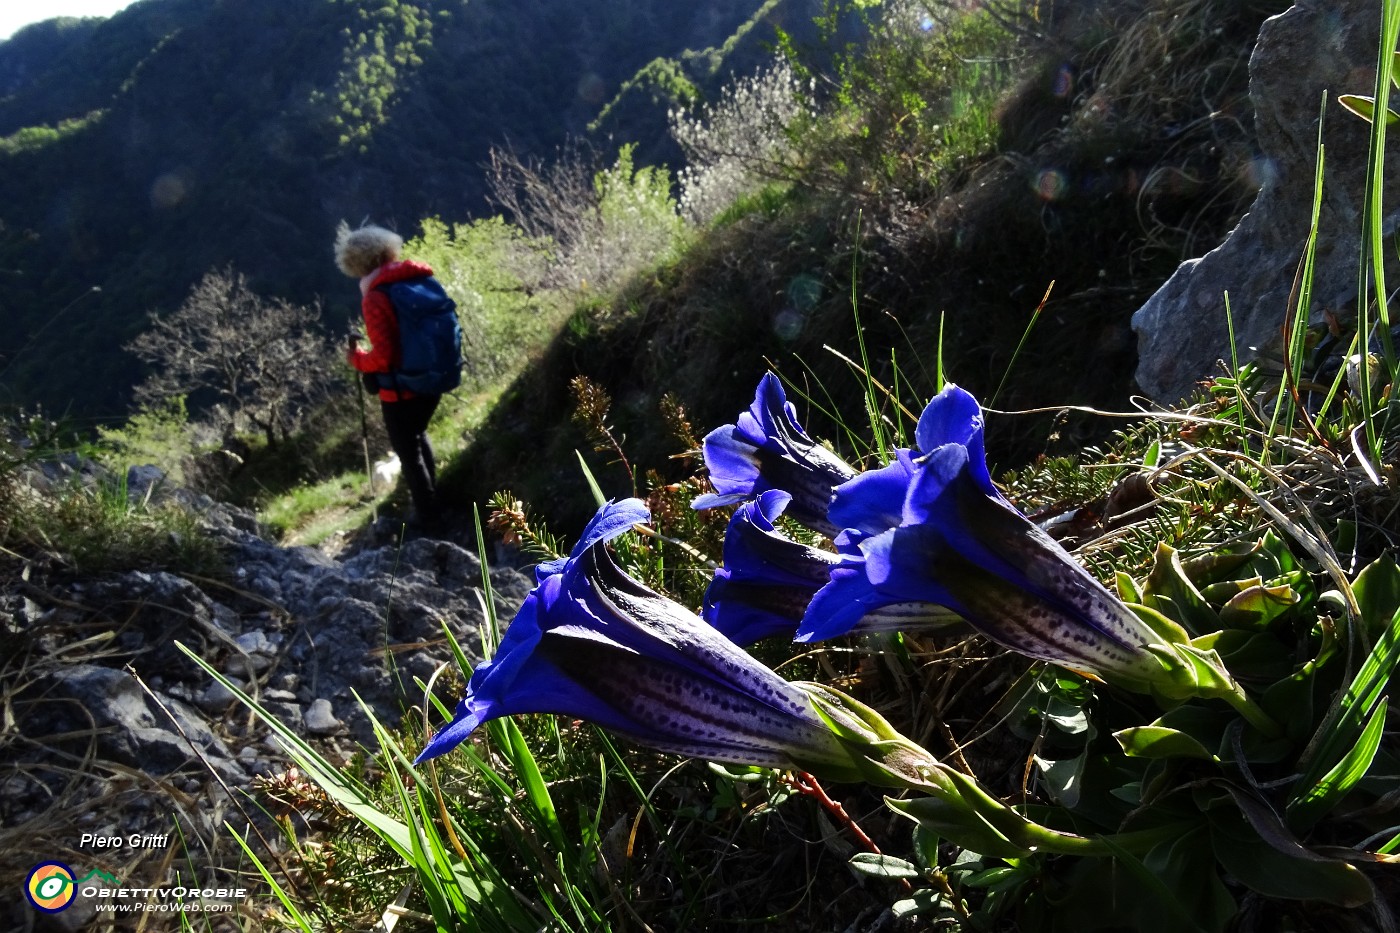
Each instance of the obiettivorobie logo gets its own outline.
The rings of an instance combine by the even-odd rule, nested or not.
[[[80,879],[76,878],[71,868],[62,862],[48,861],[34,866],[27,877],[25,884],[25,894],[32,906],[41,911],[49,913],[57,913],[69,907],[76,897],[78,886],[96,878],[113,885],[122,884],[118,879],[98,869],[94,869]]]
[[[57,913],[69,907],[77,897],[97,900],[96,910],[107,912],[150,912],[223,913],[234,911],[234,903],[250,896],[247,888],[204,887],[179,885],[168,887],[125,887],[120,880],[96,868],[79,878],[67,864],[55,861],[46,861],[33,866],[25,881],[25,896],[35,909],[48,913]]]

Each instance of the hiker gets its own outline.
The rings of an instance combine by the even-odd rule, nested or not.
[[[390,445],[399,458],[413,504],[409,525],[430,532],[441,530],[442,518],[437,494],[434,454],[426,431],[443,393],[460,383],[460,336],[454,306],[426,264],[398,258],[404,240],[392,231],[373,225],[352,230],[344,222],[336,229],[335,252],[336,265],[347,275],[359,279],[362,312],[370,350],[360,349],[358,334],[351,334],[346,353],[347,362],[363,375],[367,387],[377,390]]]

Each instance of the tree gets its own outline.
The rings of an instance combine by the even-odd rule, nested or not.
[[[320,327],[320,306],[295,305],[278,298],[266,299],[249,290],[245,277],[228,268],[208,271],[177,311],[167,317],[150,314],[151,328],[127,345],[127,349],[154,369],[135,389],[137,402],[156,403],[180,394],[207,401],[209,410],[223,413],[225,432],[251,427],[263,433],[270,445],[289,436],[307,405],[324,396],[334,381],[335,348]]]

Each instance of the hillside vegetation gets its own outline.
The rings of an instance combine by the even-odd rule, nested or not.
[[[144,330],[147,312],[171,313],[207,271],[233,266],[261,293],[304,305],[324,298],[326,321],[337,333],[353,311],[349,290],[327,257],[336,222],[370,217],[411,233],[422,218],[487,216],[485,168],[492,146],[544,158],[573,136],[582,136],[621,86],[652,59],[673,58],[691,93],[714,93],[734,69],[749,70],[772,42],[776,23],[801,33],[816,8],[804,0],[710,0],[704,4],[567,2],[481,3],[462,0],[249,0],[239,3],[143,0],[107,20],[53,20],[26,28],[0,46],[0,298],[7,324],[0,341],[2,401],[111,422],[125,415],[143,367],[117,348]],[[655,133],[672,101],[660,91],[608,125],[622,140]]]

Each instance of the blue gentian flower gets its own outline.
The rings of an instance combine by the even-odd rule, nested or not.
[[[772,635],[792,639],[811,599],[829,580],[842,559],[837,554],[803,545],[784,536],[773,524],[793,498],[781,490],[769,490],[738,508],[732,516],[724,540],[723,561],[705,595],[702,617],[737,645],[748,645]],[[944,626],[959,621],[955,614],[925,602],[884,604],[863,615],[858,624],[858,631],[907,631]]]
[[[834,535],[840,529],[826,518],[834,487],[855,477],[857,470],[811,439],[797,422],[795,409],[787,400],[778,378],[770,371],[760,381],[752,406],[733,423],[711,431],[703,440],[703,455],[716,493],[698,497],[692,505],[698,509],[735,504],[774,488],[785,491],[793,497],[788,510],[790,517],[823,534]]]
[[[830,570],[840,560],[836,554],[803,545],[780,534],[773,523],[793,499],[790,494],[780,490],[769,490],[740,506],[731,517],[724,539],[723,562],[706,593],[702,617],[734,643],[746,646],[771,635],[782,635],[791,640],[811,598],[827,582]]]
[[[830,515],[851,528],[836,538],[841,560],[807,609],[796,640],[821,640],[851,632],[865,615],[888,605],[916,601],[932,603],[955,612],[986,637],[1019,653],[1141,689],[1177,682],[1174,663],[1158,648],[1164,639],[1075,562],[1067,552],[1004,499],[992,483],[985,460],[981,408],[971,395],[950,383],[926,408],[915,431],[918,451],[838,487]]]
[[[416,761],[422,762],[452,750],[485,721],[517,713],[548,712],[586,719],[650,748],[709,760],[822,773],[842,781],[860,776],[845,744],[817,714],[806,691],[776,675],[685,608],[630,578],[614,563],[604,543],[650,516],[642,502],[633,499],[604,506],[568,558],[540,566],[538,582],[509,626],[494,657],[475,668],[452,722],[433,737]]]

